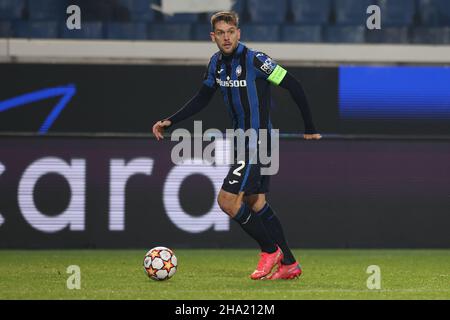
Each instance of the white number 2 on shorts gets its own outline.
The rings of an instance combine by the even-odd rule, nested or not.
[[[239,176],[240,178],[241,174],[239,171],[245,167],[245,161],[241,161],[243,160],[239,161],[238,160],[238,164],[240,164],[240,166],[234,170],[233,169],[233,174]]]

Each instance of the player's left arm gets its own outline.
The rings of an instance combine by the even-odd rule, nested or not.
[[[316,140],[321,138],[321,135],[317,131],[314,125],[311,112],[307,98],[302,86],[298,80],[287,71],[283,78],[279,83],[279,86],[286,89],[290,92],[291,96],[299,108],[303,118],[305,127],[305,131],[304,138],[307,140]]]
[[[297,105],[302,115],[305,127],[304,139],[308,140],[316,140],[321,138],[321,136],[317,131],[314,125],[311,112],[307,98],[302,86],[296,78],[285,69],[265,54],[261,53],[256,53],[254,61],[254,65],[258,70],[260,75],[272,84],[279,86],[289,91],[293,99]]]

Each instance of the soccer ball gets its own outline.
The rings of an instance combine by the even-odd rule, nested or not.
[[[159,246],[151,249],[145,255],[143,263],[144,268],[145,272],[151,279],[156,280],[166,280],[172,277],[176,273],[177,267],[177,259],[172,250],[168,248]]]

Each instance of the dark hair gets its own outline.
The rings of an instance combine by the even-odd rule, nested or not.
[[[222,11],[215,13],[211,18],[211,28],[213,32],[215,29],[215,24],[220,21],[224,21],[228,24],[236,25],[234,26],[239,27],[239,18],[237,13],[233,11]]]

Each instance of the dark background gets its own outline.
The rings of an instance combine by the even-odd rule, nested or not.
[[[0,227],[0,248],[122,248],[145,247],[160,243],[176,247],[255,247],[253,242],[234,221],[230,221],[230,231],[207,231],[194,234],[179,229],[169,219],[162,203],[162,192],[165,180],[173,165],[170,159],[171,142],[166,139],[161,142],[151,139],[121,138],[3,137],[0,141],[0,161],[6,168],[0,178],[0,212],[6,221]],[[416,141],[399,139],[383,140],[371,140],[367,139],[349,140],[338,139],[315,141],[283,139],[281,143],[280,172],[271,178],[271,190],[267,199],[281,219],[290,243],[293,247],[314,248],[424,248],[450,248],[450,151],[450,143],[446,140],[439,141],[427,140]],[[30,163],[47,156],[58,157],[68,162],[74,158],[86,159],[86,229],[82,231],[63,230],[52,234],[47,234],[32,228],[24,219],[17,204],[17,195],[20,178]],[[128,161],[138,157],[148,157],[154,160],[152,175],[135,175],[128,182],[126,192],[125,231],[108,231],[109,183],[109,164],[111,159],[120,158]],[[57,174],[49,174],[42,177],[35,186],[34,199],[37,206],[44,214],[55,215],[66,208],[70,195],[70,189],[66,181]],[[184,181],[180,191],[181,205],[192,216],[201,215],[209,209],[215,200],[211,182],[201,175],[194,175]]]
[[[192,66],[121,65],[37,64],[0,64],[0,102],[24,94],[51,87],[74,84],[77,91],[50,129],[49,133],[66,132],[96,133],[103,132],[126,133],[150,133],[154,122],[174,113],[190,99],[200,87],[206,67]],[[450,135],[450,121],[446,120],[383,119],[373,120],[340,120],[338,111],[339,69],[335,67],[286,67],[301,82],[307,95],[315,124],[319,132],[327,134],[357,134]],[[28,104],[0,113],[0,132],[37,132],[46,117],[60,98],[58,97]],[[272,86],[273,100],[271,113],[275,129],[279,128],[281,133],[303,133],[303,123],[299,110],[286,90]],[[223,130],[230,127],[230,119],[218,90],[209,106],[192,118],[184,121],[176,126],[193,130],[193,120],[203,120],[203,128],[217,128]]]
[[[174,113],[188,101],[202,85],[203,77],[206,67],[190,66],[114,65],[56,65],[34,64],[0,64],[0,102],[19,95],[47,88],[72,84],[76,86],[76,93],[48,132],[91,132],[150,133],[153,123]],[[312,107],[315,121],[320,129],[330,132],[335,132],[337,128],[337,68],[290,68],[291,72],[303,83]],[[17,131],[36,132],[59,98],[54,98],[33,103],[5,111],[0,114],[0,131]],[[273,88],[273,121],[275,126],[280,128],[282,132],[302,132],[303,123],[299,110],[290,97],[289,93],[281,88]],[[218,90],[209,106],[193,118],[180,123],[177,127],[193,128],[192,120],[202,120],[204,128],[218,128],[222,130],[229,129],[231,122]]]
[[[42,89],[73,84],[77,92],[49,130],[50,136],[34,136],[60,98],[53,98],[0,112],[0,162],[7,168],[0,177],[0,213],[6,220],[0,227],[0,248],[113,248],[146,247],[156,242],[178,247],[253,247],[254,243],[231,220],[229,232],[208,230],[194,235],[179,229],[168,219],[162,200],[164,182],[173,165],[170,159],[171,143],[168,139],[158,143],[149,136],[154,122],[177,111],[200,88],[205,67],[188,66],[40,64],[0,64],[0,102]],[[303,141],[286,135],[282,138],[280,171],[272,180],[268,199],[283,222],[291,245],[295,247],[363,247],[427,247],[450,248],[450,145],[448,137],[450,123],[444,121],[390,120],[364,121],[343,121],[338,118],[338,67],[290,67],[290,71],[301,81],[308,96],[316,125],[320,132],[330,134],[320,141]],[[53,234],[46,234],[33,228],[24,220],[17,203],[19,180],[26,168],[37,159],[49,156],[58,157],[68,161],[73,158],[86,158],[86,231],[63,230]],[[146,156],[155,160],[152,176],[136,175],[127,184],[125,232],[108,231],[109,189],[109,161],[115,157],[128,160]],[[70,187],[58,174],[48,174],[40,179],[34,189],[34,199],[37,207],[47,215],[56,215],[67,207],[70,197]],[[179,194],[183,208],[193,216],[204,214],[215,201],[213,185],[206,177],[196,174],[185,180]],[[273,124],[284,133],[299,133],[304,128],[300,113],[287,92],[281,88],[273,87]],[[194,117],[176,126],[193,129],[193,120],[203,120],[203,130],[214,127],[224,130],[231,124],[218,91],[209,107]],[[146,138],[119,137],[125,133],[144,133]],[[94,138],[92,133],[112,133],[110,138]],[[54,136],[62,133],[74,133],[73,138]],[[29,137],[18,137],[18,132],[27,132]],[[369,138],[366,133],[385,135]],[[353,135],[345,138],[333,133]],[[396,138],[395,134],[405,134],[409,136]],[[85,133],[91,138],[79,138]],[[431,134],[442,136],[426,137]]]

